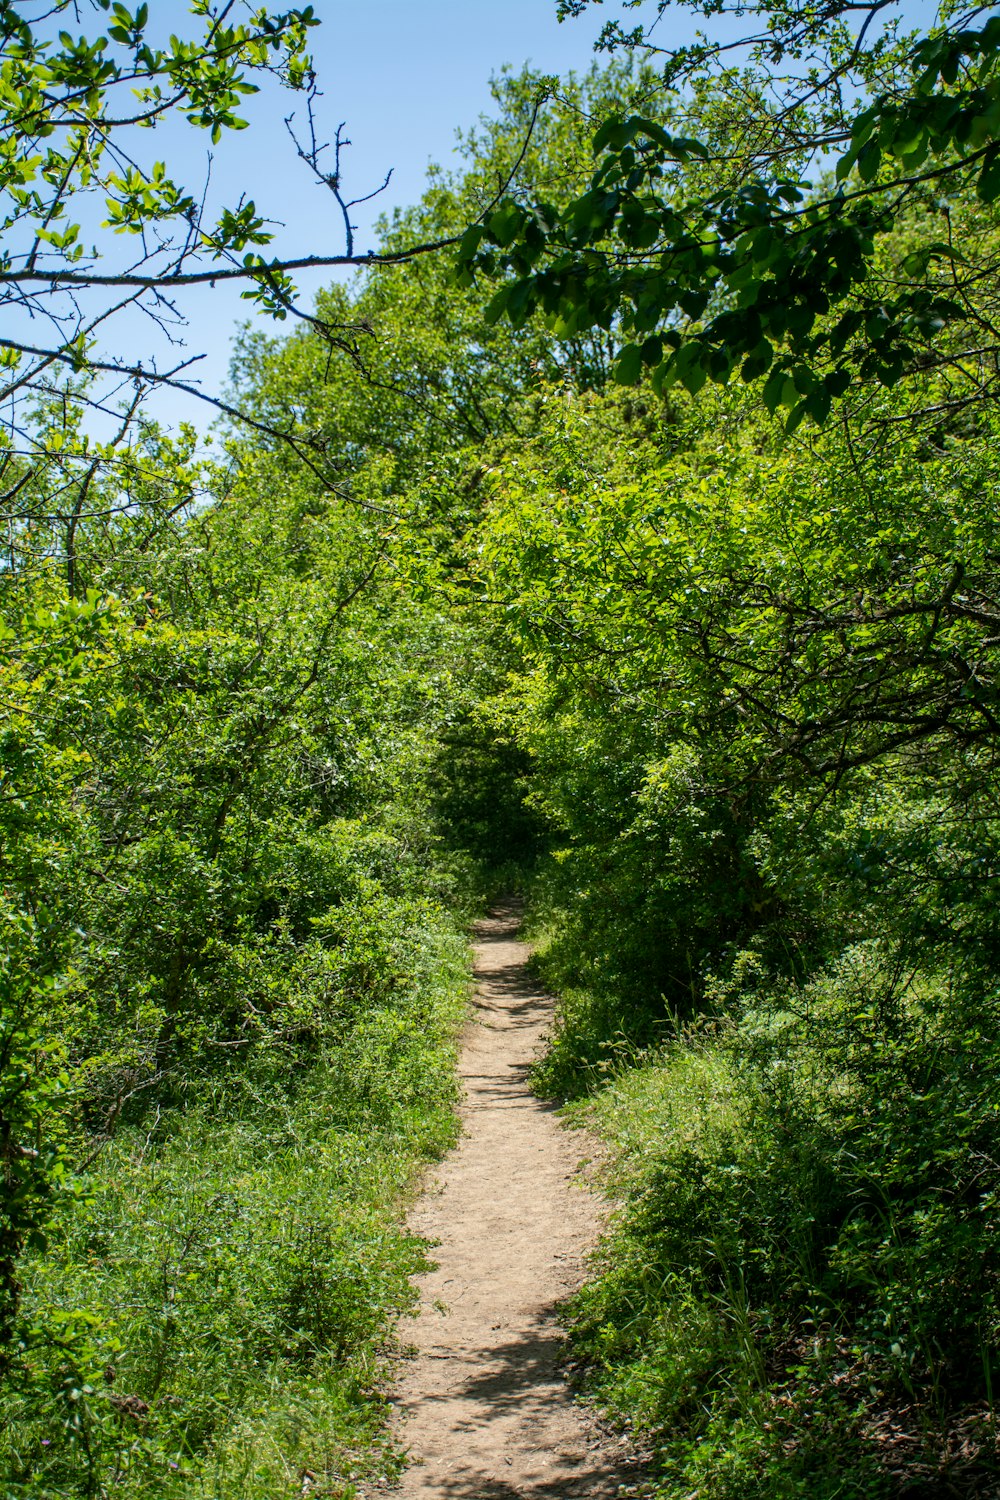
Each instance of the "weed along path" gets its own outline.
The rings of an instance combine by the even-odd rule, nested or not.
[[[524,969],[530,949],[516,938],[519,917],[514,907],[501,909],[477,927],[475,1013],[465,1036],[460,1068],[465,1091],[463,1139],[438,1172],[410,1219],[412,1229],[434,1242],[437,1269],[421,1278],[421,1307],[415,1323],[401,1332],[417,1351],[404,1365],[397,1397],[399,1437],[410,1452],[410,1465],[396,1494],[403,1500],[600,1500],[637,1491],[638,1474],[622,1445],[600,1435],[571,1395],[559,1369],[563,1345],[556,1306],[581,1281],[585,1256],[598,1237],[600,1204],[577,1176],[581,1141],[562,1127],[552,1109],[530,1092],[527,1074],[551,1019],[551,1001],[534,988]]]

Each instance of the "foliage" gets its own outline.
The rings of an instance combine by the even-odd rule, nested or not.
[[[882,948],[854,948],[810,984],[742,995],[734,1010],[741,1030],[689,1035],[613,1086],[599,1108],[624,1151],[630,1206],[605,1254],[604,1275],[578,1299],[576,1338],[596,1367],[603,1398],[658,1435],[670,1496],[702,1483],[705,1494],[894,1494],[941,1470],[966,1493],[988,1492],[992,1467],[988,1397],[996,1360],[995,1172],[982,1167],[996,1152],[995,1060],[984,1038],[994,1003],[958,1018],[931,992],[903,983]]]
[[[658,390],[678,382],[694,394],[709,380],[724,384],[737,372],[746,383],[767,375],[763,398],[769,409],[787,408],[789,430],[806,417],[824,423],[835,400],[872,382],[892,387],[904,373],[964,357],[979,363],[984,336],[991,350],[992,247],[981,260],[952,221],[952,214],[995,223],[991,206],[1000,193],[997,17],[977,28],[941,21],[924,37],[893,40],[866,30],[883,6],[873,5],[856,37],[847,28],[850,6],[821,7],[808,13],[768,5],[766,36],[746,39],[746,67],[722,66],[718,47],[669,54],[664,73],[665,120],[641,114],[607,116],[592,139],[597,165],[584,193],[549,199],[512,194],[465,234],[459,253],[461,279],[502,278],[487,316],[507,315],[516,326],[540,309],[560,336],[620,327],[628,338],[617,357],[616,380],[634,386],[648,369]],[[908,253],[898,254],[899,232],[916,214],[939,225]],[[775,73],[775,65],[806,54],[811,61],[804,78]],[[818,182],[804,177],[810,162],[823,170]],[[839,151],[830,181],[829,153]]]
[[[261,417],[248,408],[237,410],[192,379],[191,368],[202,355],[177,352],[187,315],[184,290],[231,282],[258,311],[280,321],[292,314],[318,327],[318,317],[300,305],[293,274],[305,267],[369,264],[373,252],[355,252],[352,213],[358,200],[347,197],[342,127],[329,147],[321,143],[315,112],[318,90],[307,46],[319,19],[311,5],[280,11],[253,4],[193,0],[170,33],[163,8],[94,0],[81,8],[93,24],[80,35],[81,7],[75,0],[30,0],[19,8],[4,0],[0,7],[0,295],[6,319],[0,345],[0,396],[9,415],[0,451],[6,547],[23,567],[38,536],[58,522],[70,568],[82,521],[100,524],[111,506],[183,509],[191,500],[191,471],[169,461],[146,413],[146,397],[155,389],[172,388],[259,431]],[[193,185],[152,150],[165,131],[173,142],[190,128],[215,143],[250,124],[239,111],[263,88],[290,90],[306,119],[307,141],[289,140],[307,180],[324,185],[345,228],[342,253],[269,255],[275,224],[247,193],[218,202],[211,191],[210,156],[204,183]],[[349,349],[359,330],[348,323],[324,328],[327,338]],[[135,460],[153,447],[161,458],[152,487]],[[425,246],[391,247],[391,263],[431,249]],[[323,449],[306,442],[310,462],[328,473]],[[191,431],[175,435],[182,459],[194,443]]]
[[[902,383],[887,379],[903,326],[859,324],[835,351],[836,320],[871,299],[901,318],[960,265],[936,251],[941,215],[915,189],[895,198],[885,160],[856,196],[861,154],[842,181],[791,204],[781,232],[804,258],[779,284],[811,296],[823,214],[892,210],[828,307],[740,383],[615,381],[627,316],[612,296],[599,318],[484,320],[480,291],[430,257],[321,294],[315,318],[281,340],[243,331],[228,406],[256,414],[253,442],[230,430],[214,464],[126,409],[127,465],[87,447],[85,384],[42,403],[36,417],[62,498],[10,453],[21,508],[2,580],[2,915],[9,938],[0,1047],[4,1215],[0,1230],[5,1480],[12,1493],[257,1496],[352,1491],[354,1478],[395,1472],[378,1391],[379,1353],[420,1256],[396,1217],[415,1167],[452,1139],[450,1049],[464,982],[455,918],[499,880],[532,885],[543,971],[562,993],[559,1025],[536,1081],[609,1133],[623,1207],[571,1319],[593,1391],[654,1444],[664,1497],[895,1495],[948,1483],[971,1495],[995,1490],[998,929],[996,416],[990,348],[969,359],[961,320],[923,331]],[[502,77],[495,117],[464,138],[466,170],[435,176],[424,202],[382,226],[385,260],[481,221],[513,258],[530,203],[556,204],[544,230],[558,238],[590,191],[592,125],[642,120],[605,131],[598,171],[625,174],[612,216],[565,246],[596,279],[639,272],[616,216],[670,136],[710,143],[657,182],[655,215],[724,208],[739,233],[701,266],[712,299],[664,329],[731,367],[774,259],[736,286],[755,172],[766,196],[825,152],[843,151],[866,89],[881,150],[893,120],[927,115],[927,161],[899,169],[948,181],[950,223],[969,265],[962,318],[991,322],[996,216],[971,179],[975,163],[946,102],[994,86],[988,29],[940,32],[989,66],[915,87],[909,66],[925,43],[886,28],[859,47],[834,8],[769,10],[778,62],[829,51],[814,104],[802,99],[766,133],[756,64],[728,72],[706,42],[673,61],[685,92],[665,96],[660,70],[625,59],[581,82]],[[851,392],[823,428],[778,422],[775,367],[804,382],[850,367]],[[516,212],[495,224],[496,184],[522,156]],[[792,413],[826,416],[797,388]],[[538,259],[526,278],[573,273]]]
[[[620,1152],[613,1176],[626,1201],[595,1281],[577,1300],[573,1333],[600,1399],[653,1437],[667,1496],[896,1494],[943,1466],[974,1493],[990,1493],[989,1411],[999,1343],[992,1227],[996,1193],[996,736],[992,716],[996,575],[992,411],[980,412],[981,429],[926,438],[899,397],[871,405],[868,431],[831,426],[822,436],[788,443],[753,390],[661,403],[649,394],[550,395],[546,430],[495,471],[473,563],[485,595],[501,599],[525,661],[494,711],[533,756],[531,801],[550,826],[554,856],[535,885],[545,972],[564,997],[553,1049],[536,1074],[547,1093],[586,1097]]]
[[[456,919],[537,843],[537,822],[520,811],[527,757],[479,709],[513,665],[504,635],[454,603],[463,588],[459,546],[479,507],[483,444],[530,422],[539,362],[554,375],[572,359],[599,372],[600,350],[555,351],[546,336],[486,335],[471,298],[429,264],[323,293],[318,320],[282,341],[245,331],[234,365],[235,398],[259,417],[253,441],[224,432],[215,464],[199,460],[190,432],[170,436],[130,413],[128,463],[113,461],[88,438],[86,387],[39,409],[64,495],[54,510],[35,470],[27,470],[2,590],[5,787],[0,858],[11,929],[21,935],[7,975],[18,1002],[4,1010],[5,1231],[2,1291],[10,1357],[2,1388],[4,1481],[13,1494],[229,1495],[352,1493],[353,1480],[396,1471],[379,1388],[380,1357],[421,1252],[399,1229],[399,1209],[417,1166],[452,1140],[452,1041],[465,993]],[[387,238],[457,221],[520,134],[535,84],[514,78],[502,86],[509,114],[486,133],[468,181],[439,179],[418,211],[386,228]],[[363,356],[328,336],[332,318],[372,328]],[[573,101],[549,130],[570,154]]]
[[[184,1107],[137,1114],[107,1142],[89,1174],[87,1194],[52,1232],[47,1256],[29,1261],[13,1379],[5,1403],[4,1465],[8,1491],[39,1496],[96,1493],[111,1481],[127,1495],[299,1495],[305,1473],[332,1495],[354,1494],[350,1478],[391,1473],[399,1461],[384,1436],[384,1404],[374,1382],[374,1349],[412,1297],[407,1275],[421,1265],[422,1249],[398,1227],[396,1203],[408,1183],[415,1153],[439,1153],[453,1140],[450,1034],[459,1018],[465,991],[462,946],[429,911],[384,903],[352,916],[354,931],[333,978],[330,948],[299,966],[300,1003],[326,1019],[306,1068],[301,1043],[258,1047],[253,1060],[202,1081],[187,1074]],[[393,989],[377,1001],[360,984],[364,966],[392,961]]]
[[[9,573],[4,581],[2,868],[8,948],[0,1051],[4,1192],[0,1297],[5,1333],[3,1475],[12,1495],[96,1495],[113,1483],[126,1494],[301,1494],[302,1470],[322,1476],[330,1493],[350,1494],[350,1472],[391,1471],[374,1355],[409,1296],[407,1277],[420,1255],[397,1227],[398,1204],[416,1166],[452,1140],[451,1040],[465,996],[462,946],[444,909],[463,863],[442,848],[434,815],[436,735],[460,709],[470,647],[465,630],[402,594],[393,571],[394,537],[384,515],[318,496],[281,455],[234,447],[226,470],[185,470],[188,490],[211,485],[215,503],[192,514],[112,503],[99,525],[82,517],[74,544],[73,590],[58,557]],[[146,482],[178,458],[148,432]],[[98,481],[115,498],[115,476]]]
[[[208,132],[213,142],[248,123],[236,113],[243,99],[259,91],[259,77],[271,74],[293,89],[303,89],[311,73],[305,39],[316,20],[310,8],[279,13],[247,7],[242,22],[232,17],[233,6],[214,8],[204,0],[191,6],[192,35],[160,39],[145,3],[133,14],[125,5],[99,0],[95,8],[109,14],[96,34],[75,37],[59,24],[77,9],[66,0],[18,11],[7,2],[0,13],[0,138],[4,165],[0,174],[3,249],[0,279],[8,326],[3,341],[6,398],[28,390],[44,390],[54,361],[77,371],[108,365],[93,349],[107,319],[136,301],[160,320],[169,315],[162,289],[181,285],[208,261],[223,276],[239,265],[251,297],[284,316],[280,285],[288,279],[278,266],[266,274],[259,251],[272,237],[250,199],[221,208],[214,219],[161,160],[142,166],[135,150],[142,132],[176,117]],[[128,262],[101,265],[96,240],[113,253],[116,235],[133,241]],[[44,320],[57,337],[41,349],[28,319]],[[81,295],[89,291],[101,295],[101,306]],[[159,309],[151,293],[161,288]]]

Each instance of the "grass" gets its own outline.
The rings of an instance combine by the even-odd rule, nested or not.
[[[191,1090],[188,1098],[136,1121],[105,1146],[50,1241],[49,1250],[26,1265],[18,1382],[1,1417],[0,1461],[5,1499],[275,1500],[308,1494],[315,1500],[349,1500],[361,1482],[397,1473],[400,1461],[386,1426],[385,1382],[394,1322],[414,1301],[410,1276],[423,1265],[423,1246],[405,1231],[401,1214],[421,1164],[442,1154],[455,1140],[454,1041],[467,999],[467,956],[463,942],[442,924],[420,934],[422,959],[390,1002],[363,1012],[304,1065],[273,1049]]]
[[[984,1162],[995,1159],[996,1108],[989,1070],[968,1065],[976,1041],[952,1046],[932,1029],[930,993],[914,992],[911,1021],[901,1014],[896,1045],[872,1049],[838,1019],[858,1002],[840,971],[817,981],[802,1001],[801,1020],[758,996],[747,1014],[673,1029],[672,1039],[649,1050],[607,1047],[603,1069],[590,1061],[607,1006],[573,990],[563,1006],[553,1054],[539,1076],[575,1098],[565,1112],[598,1131],[609,1146],[608,1183],[620,1203],[589,1282],[574,1299],[568,1318],[575,1354],[591,1393],[610,1417],[638,1432],[655,1453],[658,1500],[928,1500],[934,1495],[995,1496],[1000,1464],[990,1387],[995,1367],[995,1183]],[[915,1093],[910,1080],[925,1062],[934,1067],[934,1086]]]

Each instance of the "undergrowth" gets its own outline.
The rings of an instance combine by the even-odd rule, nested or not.
[[[271,1048],[224,1074],[192,1081],[172,1107],[147,1111],[108,1141],[43,1254],[26,1263],[15,1380],[4,1404],[0,1450],[7,1496],[59,1500],[68,1495],[234,1500],[309,1495],[348,1500],[357,1480],[395,1475],[401,1458],[387,1433],[383,1357],[395,1318],[413,1302],[410,1276],[423,1265],[423,1247],[402,1227],[400,1207],[419,1163],[440,1155],[454,1140],[453,1042],[467,994],[466,946],[449,924],[425,907],[423,921],[395,945],[395,989],[382,1003],[329,1028],[307,1065]]]
[[[851,952],[832,971],[806,986],[755,994],[727,1016],[677,1028],[671,1040],[627,1062],[569,1111],[597,1128],[614,1146],[610,1182],[622,1204],[591,1281],[576,1297],[571,1313],[572,1338],[592,1391],[608,1411],[654,1444],[662,1500],[791,1500],[944,1495],[995,1496],[1000,1479],[993,1405],[1000,1278],[996,1216],[1000,1198],[998,1070],[983,1063],[979,1028],[957,1037],[950,1032],[940,993],[912,986],[890,996],[879,953]],[[581,1015],[585,1034],[593,1011],[575,995],[564,1011],[552,1068],[565,1067],[566,1033]]]

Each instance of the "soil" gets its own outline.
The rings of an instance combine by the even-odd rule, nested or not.
[[[399,1500],[599,1500],[638,1492],[642,1471],[624,1440],[599,1429],[592,1416],[574,1397],[564,1376],[565,1343],[558,1321],[558,1305],[582,1282],[587,1256],[601,1231],[602,1203],[580,1174],[580,1159],[594,1144],[563,1126],[552,1106],[531,1094],[528,1073],[552,1021],[552,1001],[533,984],[525,969],[530,949],[516,937],[520,914],[511,904],[477,925],[475,1011],[463,1041],[460,1070],[465,1092],[462,1141],[444,1162],[410,1218],[411,1229],[434,1244],[436,1268],[420,1279],[421,1304],[414,1326],[401,1332],[415,1347],[404,1365],[397,1395],[398,1435],[411,1460],[397,1493]]]

